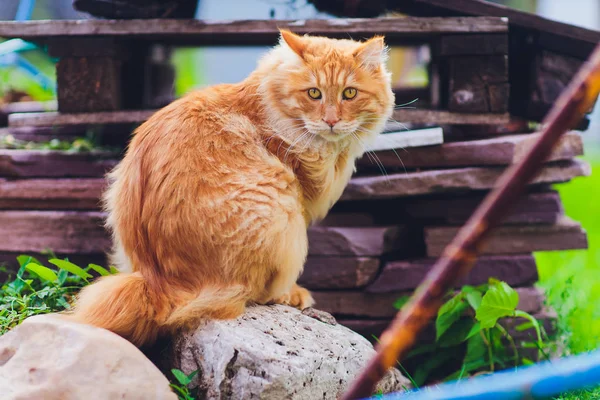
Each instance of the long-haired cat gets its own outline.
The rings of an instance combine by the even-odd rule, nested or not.
[[[242,83],[217,85],[191,93],[159,111],[136,130],[123,161],[110,173],[110,187],[105,195],[105,205],[114,241],[113,261],[122,273],[102,278],[80,292],[72,316],[78,321],[109,329],[139,346],[152,343],[159,336],[190,325],[199,319],[227,319],[241,315],[247,303],[281,303],[304,309],[314,303],[310,293],[295,283],[303,268],[307,252],[307,225],[323,218],[342,193],[354,170],[355,160],[363,154],[365,146],[379,134],[392,112],[394,101],[389,74],[385,66],[384,38],[378,37],[362,42],[296,35],[282,30],[280,43],[263,58],[254,72]]]

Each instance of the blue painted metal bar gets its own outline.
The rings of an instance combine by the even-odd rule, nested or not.
[[[517,369],[500,372],[490,375],[432,386],[408,392],[401,392],[370,398],[384,400],[506,400],[529,399],[547,399],[571,391],[600,385],[600,350],[591,353],[555,360]]]
[[[33,10],[34,9],[36,0],[21,0],[17,9],[17,10],[15,18],[16,21],[23,21],[30,20]]]

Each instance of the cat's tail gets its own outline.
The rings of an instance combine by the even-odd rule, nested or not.
[[[68,315],[75,321],[107,329],[116,333],[138,346],[151,344],[161,335],[173,332],[181,328],[188,328],[200,319],[227,319],[234,318],[243,313],[249,295],[243,287],[238,285],[224,288],[208,287],[202,289],[197,297],[189,301],[189,293],[185,298],[181,291],[164,289],[157,293],[151,290],[148,283],[140,273],[123,273],[103,277],[83,289],[78,295],[75,307]]]

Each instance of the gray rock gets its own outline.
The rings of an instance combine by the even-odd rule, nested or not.
[[[235,320],[203,322],[194,332],[183,333],[176,337],[171,350],[171,367],[178,368],[188,374],[196,370],[200,370],[190,385],[201,399],[335,399],[339,397],[375,353],[370,343],[363,337],[341,325],[336,324],[334,319],[326,313],[309,310],[304,313],[284,305],[250,307],[244,315]],[[409,381],[393,368],[377,388],[385,393],[401,390],[409,385]]]
[[[140,400],[176,400],[177,396],[170,390],[168,380],[152,362],[146,358],[142,352],[126,340],[107,330],[68,321],[56,315],[41,315],[29,318],[20,325],[0,338],[0,397],[4,400],[42,399],[47,400],[108,400],[117,399]]]

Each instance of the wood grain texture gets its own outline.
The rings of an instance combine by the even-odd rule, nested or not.
[[[148,119],[157,110],[129,110],[125,111],[85,113],[58,113],[54,112],[34,113],[18,113],[9,115],[9,126],[14,127],[37,126],[87,125],[118,124],[132,123],[139,124]],[[437,125],[451,125],[456,124],[465,125],[484,125],[505,124],[510,122],[510,114],[478,114],[454,113],[445,111],[412,109],[399,109],[394,111],[393,118],[399,122],[406,123]]]
[[[79,153],[75,153],[64,151],[42,150],[12,150],[0,149],[0,176],[4,177],[21,178],[46,177],[58,178],[77,177],[102,177],[117,164],[118,160],[115,158],[115,154],[103,152]]]
[[[362,227],[358,228],[348,227],[337,227],[315,226],[309,228],[308,232],[309,246],[309,255],[314,256],[331,256],[362,257],[366,256],[375,257],[392,252],[407,252],[411,242],[408,237],[411,231],[406,227]]]
[[[4,238],[0,243],[0,252],[19,252],[26,253],[33,252],[38,253],[49,248],[56,253],[73,254],[96,254],[106,252],[110,247],[110,239],[103,227],[104,221],[104,214],[100,212],[49,211],[0,211],[0,237]]]
[[[128,39],[152,40],[180,44],[209,45],[237,44],[271,45],[277,42],[280,28],[289,29],[297,33],[343,37],[353,36],[357,38],[373,36],[374,33],[385,35],[388,42],[392,43],[396,40],[404,38],[429,36],[447,33],[492,33],[507,32],[508,26],[506,19],[496,17],[456,18],[410,18],[403,18],[287,20],[247,20],[225,21],[206,21],[191,19],[97,20],[28,21],[22,22],[4,21],[0,22],[0,36],[9,38],[16,37],[28,40],[46,40],[68,36],[72,38],[98,35],[124,37]]]
[[[573,221],[567,217],[562,217],[555,225],[539,225],[505,226],[500,227],[492,233],[481,250],[479,254],[515,254],[544,251],[575,249],[587,249],[588,245],[586,233],[578,222]],[[425,239],[428,257],[439,257],[447,246],[456,235],[459,229],[458,227],[425,227]]]
[[[299,284],[309,289],[351,289],[363,287],[372,281],[379,270],[380,262],[378,258],[358,257],[324,257],[312,256],[307,259],[303,272],[298,281]]]
[[[491,167],[483,168],[471,167],[445,170],[434,170],[392,174],[385,176],[355,177],[351,180],[343,194],[340,200],[355,200],[378,199],[401,197],[439,193],[462,192],[470,190],[490,190],[505,169],[498,167]],[[590,168],[588,164],[579,160],[574,160],[546,165],[530,184],[566,182],[575,177],[590,175]]]
[[[519,255],[485,256],[479,258],[469,275],[458,283],[456,287],[464,285],[479,285],[487,283],[489,278],[492,277],[506,282],[512,286],[526,286],[535,283],[538,278],[537,267],[533,255]],[[374,281],[365,288],[366,293],[385,293],[412,290],[418,287],[435,262],[435,259],[418,259],[416,260],[390,261],[385,264],[381,272]]]
[[[78,179],[38,179],[10,180],[0,178],[0,209],[51,209],[58,210],[81,209],[95,210],[99,208],[99,200],[106,185],[105,179],[82,178]]]
[[[518,134],[484,139],[459,142],[451,142],[435,146],[417,147],[404,150],[390,151],[378,151],[377,155],[385,167],[396,168],[423,168],[507,165],[518,162],[535,141],[539,138],[539,134]],[[580,133],[572,132],[563,136],[551,154],[549,161],[567,160],[583,154],[583,143]],[[357,161],[358,167],[373,169],[373,165],[366,155]]]

